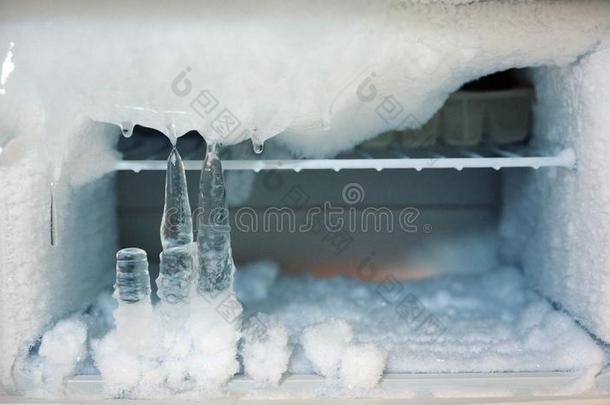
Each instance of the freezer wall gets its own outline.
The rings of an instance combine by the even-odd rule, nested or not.
[[[504,259],[522,265],[531,283],[546,296],[559,303],[588,329],[606,342],[610,341],[610,252],[607,245],[610,240],[610,146],[609,138],[610,120],[610,43],[606,37],[597,49],[570,66],[559,68],[541,68],[535,70],[534,75],[538,100],[535,109],[535,142],[541,146],[552,145],[574,148],[578,161],[576,171],[560,169],[532,171],[505,171],[504,193],[505,203],[501,232],[503,240],[501,253]]]
[[[36,135],[21,135],[0,156],[0,200],[2,204],[0,219],[0,279],[3,283],[0,298],[0,391],[13,391],[12,369],[17,357],[27,351],[28,347],[47,327],[60,318],[94,300],[98,291],[111,283],[113,274],[113,255],[116,250],[115,238],[118,233],[116,227],[114,189],[114,174],[101,174],[87,161],[92,161],[92,156],[100,160],[113,153],[111,148],[112,140],[90,127],[81,128],[84,140],[65,152],[63,167],[51,169],[43,158],[47,150]],[[51,245],[51,183],[54,187],[54,246]]]

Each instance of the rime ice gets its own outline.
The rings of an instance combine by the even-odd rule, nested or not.
[[[199,188],[198,236],[197,240],[199,259],[199,270],[198,291],[203,294],[227,290],[231,285],[234,268],[230,242],[230,229],[228,211],[226,203],[226,195],[221,162],[218,156],[218,144],[208,144],[206,155],[204,159]]]

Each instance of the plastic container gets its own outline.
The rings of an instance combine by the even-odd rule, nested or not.
[[[530,89],[522,89],[482,92],[463,91],[452,94],[441,110],[441,136],[444,143],[449,145],[464,146],[470,146],[480,144],[484,136],[490,143],[503,144],[519,142],[525,139],[528,135],[531,122],[531,106],[534,92]]]
[[[441,137],[444,143],[450,145],[468,146],[479,144],[482,138],[483,130],[483,119],[485,111],[484,105],[486,97],[484,93],[466,92],[459,92],[451,95],[446,102],[441,111],[442,116],[441,123]]]
[[[519,89],[510,91],[494,92],[486,101],[487,120],[486,123],[486,132],[491,143],[500,144],[514,143],[523,141],[528,135],[531,127],[532,115],[532,105],[534,94],[531,89]]]

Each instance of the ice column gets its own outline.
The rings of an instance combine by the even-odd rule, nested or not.
[[[163,303],[174,304],[186,302],[189,296],[191,280],[193,273],[193,262],[192,247],[193,235],[191,211],[189,202],[185,171],[181,156],[174,147],[168,159],[167,165],[165,195],[165,203],[160,232],[162,245],[164,249],[160,255],[160,273],[156,281],[158,288],[157,294]]]
[[[155,346],[156,334],[156,328],[150,296],[150,278],[148,268],[147,254],[144,250],[137,248],[126,248],[120,250],[116,255],[116,279],[114,296],[120,303],[113,313],[116,325],[116,335],[119,346],[124,350],[125,362],[128,358],[139,358],[149,355]]]
[[[198,235],[197,239],[199,263],[199,278],[197,287],[199,294],[215,294],[231,288],[234,268],[231,249],[229,218],[225,195],[226,195],[221,162],[218,156],[218,144],[208,144],[200,179],[198,221]]]
[[[176,148],[173,148],[168,158],[166,175],[165,194],[165,202],[160,233],[162,246],[164,250],[178,246],[191,244],[193,240],[193,233],[192,220],[185,173],[183,163],[181,157]]]
[[[115,298],[119,298],[119,304],[124,303],[131,304],[143,301],[150,303],[150,281],[148,267],[147,255],[144,250],[137,248],[125,248],[116,253],[116,271]]]

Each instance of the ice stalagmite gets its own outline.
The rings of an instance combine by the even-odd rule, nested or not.
[[[125,248],[116,253],[116,272],[115,297],[118,298],[120,304],[125,303],[129,304],[141,302],[146,302],[150,303],[150,281],[148,267],[147,255],[144,250],[137,248]]]
[[[162,302],[172,304],[185,302],[188,298],[193,270],[193,259],[191,247],[193,237],[192,220],[185,173],[182,160],[176,148],[173,148],[168,158],[166,175],[165,198],[165,203],[160,232],[163,251],[160,255],[160,269],[159,276],[156,281],[158,288],[158,295]]]
[[[142,355],[148,352],[154,345],[154,332],[153,309],[150,297],[151,290],[147,256],[144,250],[137,248],[125,248],[116,253],[116,279],[114,295],[120,305],[113,311],[116,327],[116,332],[121,345],[134,355]]]
[[[132,391],[138,384],[145,359],[153,358],[157,340],[157,328],[150,296],[151,291],[147,255],[144,250],[137,248],[125,248],[116,253],[116,279],[114,295],[118,302],[118,306],[111,312],[117,327],[93,345],[95,364],[100,371],[104,382],[104,391],[108,394],[114,396],[120,396]]]
[[[197,240],[200,271],[197,289],[200,294],[214,294],[226,290],[231,286],[234,267],[231,250],[229,218],[225,195],[226,195],[221,162],[218,156],[218,144],[208,144],[200,179],[198,223],[198,235]]]
[[[181,157],[176,148],[173,148],[168,158],[166,175],[165,196],[165,203],[160,232],[162,245],[164,250],[174,247],[192,243],[193,239],[193,233],[192,220],[185,173],[183,163]]]
[[[157,294],[162,301],[171,304],[181,303],[187,301],[190,291],[190,286],[193,273],[193,259],[191,245],[182,245],[164,250],[160,255],[160,268],[159,275],[156,281],[158,289]]]

